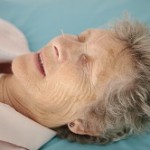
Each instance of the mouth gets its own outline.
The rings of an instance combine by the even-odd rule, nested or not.
[[[37,62],[37,67],[40,73],[45,77],[46,75],[43,61],[41,55],[41,53],[37,53],[37,60],[36,58]]]

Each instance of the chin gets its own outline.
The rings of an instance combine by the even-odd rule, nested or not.
[[[23,78],[25,75],[25,71],[26,67],[23,61],[23,56],[19,56],[15,58],[12,62],[12,72],[14,75],[15,76],[18,78]]]
[[[39,80],[39,78],[36,71],[35,66],[33,59],[33,54],[25,54],[27,55],[22,55],[15,58],[12,62],[12,71],[15,78],[20,82],[22,82],[27,83],[28,81],[33,82],[38,82]]]

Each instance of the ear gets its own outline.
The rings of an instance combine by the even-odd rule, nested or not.
[[[94,131],[91,130],[84,127],[83,120],[79,119],[73,121],[69,123],[68,122],[68,127],[70,131],[76,134],[84,135],[99,136],[98,132]]]

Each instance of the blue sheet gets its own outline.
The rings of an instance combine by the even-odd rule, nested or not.
[[[84,30],[88,28],[102,27],[106,27],[107,23],[119,18],[123,13],[127,11],[134,17],[150,25],[150,0],[81,0],[20,0],[0,0],[0,18],[3,18],[15,24],[19,28],[23,31],[29,42],[29,46],[32,51],[36,51],[46,44],[49,40],[56,36],[61,34],[62,29],[64,33],[77,34]],[[130,137],[129,139],[123,140],[116,143],[110,144],[105,146],[93,145],[83,145],[75,143],[68,142],[67,140],[63,140],[56,137],[54,138],[42,147],[41,150],[92,150],[134,150],[149,150],[150,144],[150,134],[147,133],[142,135]]]

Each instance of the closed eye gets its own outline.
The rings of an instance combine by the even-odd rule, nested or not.
[[[82,65],[86,65],[89,61],[89,57],[85,54],[81,54],[80,59],[80,61]]]
[[[82,54],[81,55],[79,59],[80,61],[79,60],[80,64],[80,65],[82,69],[86,76],[87,75],[89,77],[91,77],[92,73],[93,63],[92,58],[88,55],[84,53]]]

